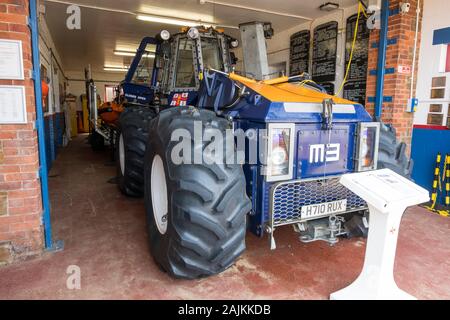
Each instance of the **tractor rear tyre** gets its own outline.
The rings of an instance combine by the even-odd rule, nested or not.
[[[144,159],[148,135],[148,127],[151,119],[155,118],[156,114],[151,108],[135,107],[127,107],[120,117],[119,122],[118,138],[116,140],[116,153],[117,179],[119,188],[123,194],[132,197],[142,197],[144,193]]]
[[[410,179],[413,167],[413,160],[409,160],[405,152],[407,144],[398,142],[396,135],[396,130],[391,125],[387,125],[383,123],[380,123],[380,139],[379,148],[378,169],[382,169],[387,168],[409,179]],[[368,234],[368,228],[366,223],[364,223],[364,216],[368,222],[369,215],[364,212],[359,213],[351,216],[350,220],[346,221],[345,226],[348,232],[348,238],[359,237],[367,238]]]
[[[378,169],[388,168],[397,173],[409,179],[411,178],[412,171],[413,167],[413,160],[409,159],[406,154],[406,144],[402,142],[398,142],[396,136],[396,132],[395,128],[390,125],[387,125],[383,123],[380,123],[380,141],[379,146]]]
[[[246,194],[246,184],[242,166],[237,164],[226,165],[227,154],[224,149],[222,163],[206,164],[204,160],[201,164],[175,164],[171,159],[174,148],[180,141],[170,141],[174,130],[179,129],[190,134],[186,141],[191,148],[192,158],[194,153],[194,121],[201,121],[202,134],[208,134],[217,129],[223,134],[232,126],[226,119],[217,117],[212,111],[187,107],[173,108],[163,111],[151,122],[149,136],[150,136],[145,159],[145,201],[151,254],[158,265],[171,276],[176,278],[195,279],[215,275],[230,267],[245,249],[246,215],[251,209],[251,203]],[[204,150],[209,141],[197,146],[199,150]]]

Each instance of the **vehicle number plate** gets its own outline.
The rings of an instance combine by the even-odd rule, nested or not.
[[[347,209],[347,199],[341,200],[325,203],[303,206],[301,210],[301,219],[307,219],[312,218],[345,212]]]

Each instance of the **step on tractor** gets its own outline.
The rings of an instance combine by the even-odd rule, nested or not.
[[[156,37],[143,39],[121,89],[124,99],[124,109],[118,121],[119,135],[117,142],[117,168],[120,190],[128,196],[144,196],[151,254],[159,266],[173,277],[192,279],[218,274],[232,265],[244,250],[247,230],[259,237],[267,236],[271,248],[276,249],[275,230],[288,225],[293,226],[302,242],[325,241],[334,246],[340,236],[363,235],[367,232],[368,204],[339,183],[340,176],[347,173],[387,168],[406,176],[410,175],[412,163],[405,155],[405,144],[397,142],[395,129],[374,120],[361,104],[329,95],[306,74],[262,80],[268,69],[265,50],[266,24],[251,23],[240,26],[242,44],[218,30],[194,27],[172,36],[165,30]],[[235,58],[230,49],[243,45],[245,70],[255,78],[245,77],[234,72]],[[156,49],[153,64],[148,57],[149,45]],[[253,55],[247,51],[251,48],[260,48]]]

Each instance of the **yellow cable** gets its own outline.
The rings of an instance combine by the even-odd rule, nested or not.
[[[303,87],[304,85],[308,83],[312,83],[316,84],[317,83],[312,80],[304,80],[299,83],[299,87]]]
[[[365,18],[368,19],[369,18],[367,14],[367,13],[364,8],[361,4],[361,3],[358,4],[361,6],[362,12]]]
[[[358,14],[355,28],[354,33],[350,55],[348,64],[346,70],[346,72],[342,83],[338,91],[336,92],[335,96],[338,96],[341,92],[347,80],[349,74],[350,68],[352,62],[354,50],[357,38],[357,35],[360,17],[361,13],[363,10],[361,3],[359,3],[358,12]]]

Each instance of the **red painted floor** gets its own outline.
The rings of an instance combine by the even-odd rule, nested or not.
[[[118,193],[116,185],[106,183],[115,173],[115,167],[104,165],[108,158],[108,153],[93,153],[83,137],[78,137],[59,156],[51,173],[50,182],[54,238],[64,240],[65,248],[62,252],[45,254],[32,260],[0,268],[0,299],[328,299],[330,294],[350,284],[359,275],[364,257],[365,243],[362,239],[342,240],[333,248],[324,243],[301,244],[290,226],[278,229],[276,235],[278,250],[270,251],[267,239],[261,240],[248,234],[246,252],[233,267],[218,276],[197,281],[187,281],[173,280],[159,270],[150,256],[147,244],[143,203],[142,199],[129,199]],[[404,216],[401,227],[396,260],[395,275],[399,287],[421,299],[450,299],[450,219],[438,216],[420,208],[412,208]],[[81,267],[81,290],[68,290],[66,285],[67,277],[66,270],[71,264]]]

